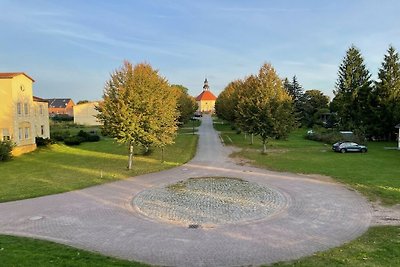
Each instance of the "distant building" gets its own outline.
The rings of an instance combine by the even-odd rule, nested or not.
[[[198,105],[198,111],[201,112],[211,113],[214,112],[215,108],[215,102],[217,98],[214,94],[210,91],[207,79],[205,79],[203,87],[203,92],[195,98]]]
[[[95,101],[91,102],[89,102],[76,105],[73,108],[74,119],[74,123],[78,124],[94,126],[95,125],[101,125],[100,121],[95,117],[95,116],[99,114],[99,112],[94,108],[99,105],[99,102]]]
[[[35,137],[50,138],[49,124],[48,103],[44,100],[33,96],[32,87],[34,80],[29,76],[21,71],[16,73],[0,73],[0,140],[10,140],[15,143],[16,147],[12,151],[13,155],[18,155],[32,151],[36,149]]]
[[[49,104],[49,113],[50,117],[53,117],[57,115],[67,115],[71,117],[73,117],[73,106],[75,105],[72,99],[68,98],[54,98],[52,99],[47,99],[47,100]]]

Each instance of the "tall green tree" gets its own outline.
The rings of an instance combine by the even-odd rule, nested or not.
[[[303,122],[303,118],[304,116],[302,108],[303,108],[304,94],[303,89],[296,76],[295,74],[290,82],[286,77],[283,81],[284,88],[287,90],[288,94],[292,97],[295,113],[296,120],[299,121]]]
[[[334,91],[335,96],[333,100],[333,106],[338,114],[340,122],[339,122],[342,129],[356,130],[366,131],[365,130],[369,123],[368,119],[372,111],[370,95],[372,89],[371,82],[371,75],[364,63],[364,60],[359,50],[353,45],[348,49],[341,65],[339,66],[338,77],[336,84],[336,88]]]
[[[390,45],[385,56],[378,74],[378,81],[376,81],[375,86],[374,94],[376,102],[374,126],[375,124],[374,135],[386,139],[392,139],[395,131],[394,126],[400,123],[400,116],[399,112],[400,100],[400,59],[398,53],[393,46]]]
[[[263,144],[263,153],[266,153],[266,145],[269,138],[282,138],[287,136],[291,129],[293,129],[295,121],[293,111],[292,98],[285,89],[281,80],[274,69],[271,64],[264,64],[260,69],[258,75],[248,77],[244,83],[243,89],[239,96],[237,107],[237,120],[238,124],[245,128],[246,131],[260,137]]]
[[[170,87],[166,79],[162,77],[148,64],[142,63],[134,66],[126,60],[123,66],[114,72],[106,83],[104,91],[103,100],[98,108],[99,114],[97,117],[103,122],[103,127],[104,131],[113,137],[119,142],[127,144],[129,148],[128,170],[132,168],[133,152],[134,144],[146,146],[147,147],[151,145],[162,147],[173,142],[177,128],[176,123],[177,112],[176,107],[176,98],[174,94],[171,94]]]
[[[302,114],[302,124],[308,127],[312,127],[316,124],[323,124],[319,116],[323,113],[329,113],[329,97],[325,95],[319,90],[314,89],[312,90],[308,90],[304,92],[302,107],[301,106]]]
[[[216,112],[218,116],[219,117],[224,119],[230,122],[234,122],[236,118],[236,116],[235,112],[237,104],[239,91],[243,85],[243,81],[239,80],[236,80],[229,83],[219,95],[216,101],[215,106]]]
[[[179,112],[178,122],[183,123],[187,123],[193,115],[194,113],[197,109],[197,102],[196,102],[194,97],[190,96],[188,93],[188,89],[185,87],[181,85],[174,85],[176,84],[172,85],[171,86],[174,94],[176,94],[177,102],[177,108]]]

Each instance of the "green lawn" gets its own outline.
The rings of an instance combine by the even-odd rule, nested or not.
[[[64,266],[75,267],[88,266],[86,267],[119,266],[144,267],[149,265],[117,259],[86,251],[63,245],[47,241],[21,237],[10,236],[4,235],[0,235],[0,266],[16,266],[25,267],[38,266],[43,267]]]
[[[344,245],[330,250],[318,253],[312,256],[289,262],[273,264],[272,266],[278,266],[282,267],[286,266],[307,267],[318,267],[322,266],[326,267],[335,266],[350,266],[355,267],[360,266],[400,266],[400,226],[386,226],[384,227],[371,227],[363,236]]]
[[[237,134],[228,124],[215,124],[215,128],[220,131],[225,144],[230,145],[234,145],[243,148],[241,152],[236,153],[232,156],[238,156],[246,158],[252,161],[254,165],[267,168],[273,170],[309,174],[320,174],[332,177],[339,181],[347,184],[366,195],[370,200],[379,200],[386,204],[400,204],[400,151],[396,150],[388,150],[384,147],[395,147],[397,143],[381,142],[368,142],[368,153],[345,153],[347,154],[336,153],[331,150],[331,144],[326,144],[319,142],[307,140],[304,137],[306,129],[299,129],[292,133],[287,140],[271,140],[268,144],[268,150],[266,155],[261,154],[262,145],[258,137],[254,137],[254,144],[250,146],[250,137],[245,138],[244,134]]]
[[[197,144],[198,135],[177,135],[176,143],[165,148],[164,158],[165,162],[161,164],[161,149],[155,149],[151,154],[146,156],[139,154],[134,157],[133,170],[127,171],[127,147],[116,143],[113,139],[103,138],[100,142],[86,143],[72,147],[61,144],[54,144],[47,148],[40,148],[31,153],[17,157],[10,161],[0,163],[0,202],[29,198],[69,191],[151,172],[155,172],[173,167],[187,162],[194,156]],[[135,152],[140,154],[141,150],[138,147]]]

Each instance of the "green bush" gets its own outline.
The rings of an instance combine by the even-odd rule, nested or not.
[[[55,132],[51,132],[51,139],[55,140],[56,141],[63,141],[67,138],[71,136],[69,131],[53,131]]]
[[[87,139],[88,142],[96,142],[100,141],[100,136],[96,134],[90,134]]]
[[[52,143],[52,140],[48,138],[36,137],[35,140],[36,144],[38,147],[43,146],[47,146]]]
[[[69,146],[78,145],[79,145],[83,142],[85,141],[82,137],[78,136],[71,136],[69,137],[68,137],[64,139],[64,143]]]
[[[11,159],[12,158],[12,154],[11,153],[14,146],[14,144],[10,141],[1,141],[0,144],[0,161],[6,161]]]
[[[339,132],[335,131],[320,131],[316,130],[312,132],[314,133],[308,134],[306,135],[306,139],[323,142],[325,143],[332,144],[341,140],[343,140],[343,137]]]

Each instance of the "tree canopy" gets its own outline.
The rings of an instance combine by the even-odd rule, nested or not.
[[[125,61],[122,67],[112,73],[110,79],[106,83],[104,91],[103,99],[98,108],[99,114],[98,119],[103,122],[104,131],[114,138],[119,142],[128,144],[130,149],[128,167],[130,170],[132,161],[133,149],[133,144],[142,145],[146,147],[152,145],[161,147],[173,142],[176,131],[176,119],[178,115],[176,108],[176,96],[171,93],[170,87],[166,79],[160,76],[149,64],[141,63],[134,66],[129,62]]]
[[[266,144],[269,138],[285,138],[293,127],[295,122],[293,112],[292,98],[284,88],[282,81],[278,76],[271,64],[264,64],[260,69],[257,76],[252,75],[247,78],[243,84],[243,88],[238,95],[238,102],[236,110],[237,122],[241,128],[248,132],[260,137],[263,144],[263,153],[266,153]]]

